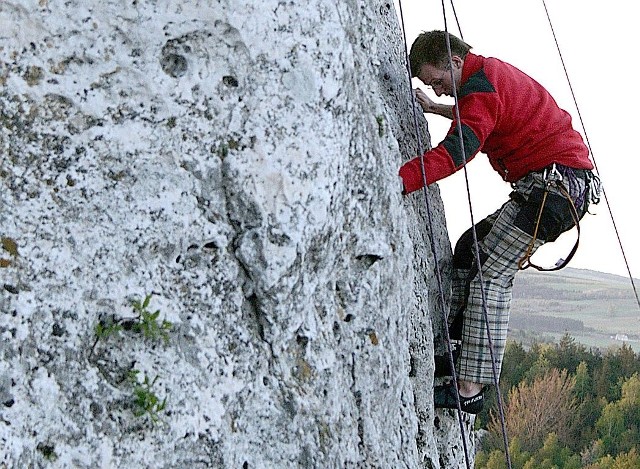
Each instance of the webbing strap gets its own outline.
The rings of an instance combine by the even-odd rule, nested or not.
[[[518,269],[523,270],[532,267],[539,271],[557,271],[567,266],[577,251],[579,245],[580,233],[580,218],[572,198],[562,183],[555,183],[560,191],[565,197],[569,201],[571,214],[575,225],[577,229],[577,238],[572,249],[566,258],[562,259],[553,267],[549,268],[545,268],[531,262],[531,258],[533,255],[533,250],[537,236],[545,204],[549,192],[548,183],[545,187],[534,230],[531,241],[524,256],[518,261]]]

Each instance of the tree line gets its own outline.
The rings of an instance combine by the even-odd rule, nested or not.
[[[528,348],[517,342],[509,341],[506,348],[500,382],[501,392],[505,405],[505,420],[513,469],[640,469],[640,357],[627,345],[605,351],[585,347],[566,334],[557,344],[534,344]],[[475,469],[504,469],[506,465],[501,425],[497,412],[495,393],[489,393],[489,404],[476,420],[476,429],[483,435],[476,458]]]

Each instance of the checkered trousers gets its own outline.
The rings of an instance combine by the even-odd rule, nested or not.
[[[532,173],[516,183],[510,200],[497,211],[476,225],[487,314],[497,372],[499,377],[506,342],[514,277],[518,270],[518,262],[525,254],[533,238],[532,219],[536,221],[539,204],[531,203],[534,194],[544,188],[542,173]],[[450,322],[451,338],[463,340],[457,369],[459,379],[476,383],[493,384],[492,358],[483,310],[482,289],[472,244],[469,239],[472,234],[469,230],[457,244],[454,254],[454,266]],[[583,176],[572,179],[573,188],[568,189],[573,200],[581,204],[578,208],[580,217],[586,212],[587,203],[582,203],[588,182]],[[563,216],[553,217],[545,213],[543,223],[560,227],[543,227],[548,232],[565,231],[574,225],[572,218],[558,221]],[[532,253],[546,241],[536,238]],[[550,196],[560,193],[551,187]],[[549,213],[555,208],[549,205]],[[551,234],[550,238],[555,239],[556,234]],[[458,327],[452,325],[456,322],[460,323]]]

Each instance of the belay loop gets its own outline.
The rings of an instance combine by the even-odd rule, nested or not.
[[[545,168],[543,174],[543,178],[545,182],[545,187],[534,230],[531,241],[523,257],[519,260],[518,265],[519,270],[523,270],[532,267],[539,271],[556,271],[566,267],[577,251],[580,237],[580,225],[579,223],[580,217],[575,206],[574,201],[563,183],[563,176],[558,170],[555,162],[551,168]],[[531,258],[533,255],[533,251],[546,201],[549,191],[552,186],[556,187],[563,196],[568,200],[572,217],[577,230],[577,238],[575,244],[566,258],[558,260],[554,267],[546,268],[537,265],[531,262]],[[586,192],[591,192],[588,187]]]

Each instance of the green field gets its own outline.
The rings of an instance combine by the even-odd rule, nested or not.
[[[517,275],[514,285],[510,327],[512,338],[517,338],[519,331],[525,331],[530,334],[541,334],[556,340],[567,332],[579,342],[589,346],[604,348],[624,343],[615,339],[616,335],[628,337],[627,343],[636,351],[640,351],[640,306],[637,301],[630,278],[586,270],[567,268],[557,272],[522,271]],[[640,288],[640,281],[634,279],[635,287]]]

